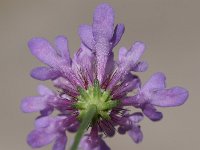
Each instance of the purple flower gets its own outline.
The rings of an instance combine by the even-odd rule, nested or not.
[[[80,49],[77,51],[72,59],[69,52],[67,38],[63,36],[56,37],[55,44],[51,44],[46,40],[42,38],[33,38],[28,42],[28,46],[31,52],[35,57],[47,66],[34,68],[31,72],[32,77],[39,80],[52,80],[54,85],[60,92],[54,92],[41,84],[38,88],[39,96],[27,97],[21,102],[21,110],[26,113],[37,112],[41,112],[35,121],[35,129],[28,135],[27,142],[33,148],[38,148],[48,144],[54,142],[53,150],[65,150],[67,140],[66,131],[73,132],[79,132],[86,119],[87,115],[91,118],[86,126],[89,132],[82,137],[79,147],[84,150],[110,150],[108,146],[103,140],[102,136],[113,137],[117,131],[121,134],[128,133],[135,143],[141,142],[143,138],[143,134],[140,127],[139,123],[143,118],[143,114],[153,121],[159,121],[162,117],[162,113],[156,110],[156,107],[172,107],[181,105],[188,99],[188,91],[180,87],[174,87],[166,90],[165,80],[166,78],[163,73],[155,73],[145,85],[141,88],[141,79],[133,72],[144,72],[148,69],[148,64],[140,59],[145,50],[144,42],[135,42],[130,49],[120,48],[119,53],[119,57],[117,61],[114,60],[114,56],[113,49],[121,39],[125,29],[123,24],[117,24],[114,28],[114,13],[112,8],[107,4],[101,4],[96,8],[93,18],[93,23],[90,25],[81,25],[79,29],[79,35],[81,39]],[[132,106],[142,112],[130,112],[126,106]],[[55,109],[59,114],[53,118],[51,115]],[[128,93],[134,91],[134,96],[128,96]]]
[[[157,121],[161,119],[162,119],[162,113],[157,111],[155,107],[155,106],[164,107],[172,107],[181,105],[185,102],[188,97],[188,91],[180,87],[174,87],[169,89],[165,89],[166,85],[165,81],[166,79],[165,75],[162,73],[155,73],[150,79],[143,87],[138,89],[138,93],[132,97],[128,97],[123,100],[123,105],[131,105],[137,108],[141,108],[143,112],[147,117],[153,121]]]

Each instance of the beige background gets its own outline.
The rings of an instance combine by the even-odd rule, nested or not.
[[[119,46],[123,45],[127,47],[131,46],[132,42],[136,40],[140,40],[145,42],[148,47],[143,59],[149,62],[150,66],[149,70],[141,77],[145,82],[151,74],[157,71],[162,71],[166,73],[168,81],[168,86],[180,85],[186,88],[190,91],[190,97],[186,104],[178,108],[170,108],[160,109],[164,114],[164,118],[161,122],[153,123],[145,118],[142,124],[142,129],[144,133],[144,140],[141,144],[137,145],[132,142],[128,135],[122,136],[118,135],[111,139],[106,139],[113,150],[191,150],[200,150],[200,109],[199,111],[200,103],[199,89],[200,79],[200,58],[200,1],[190,0],[113,0],[108,2],[112,5],[115,10],[117,23],[123,22],[127,28],[124,36],[119,45],[115,50],[117,56]],[[33,127],[33,121],[37,114],[24,114],[20,112],[19,107],[20,102],[23,97],[36,94],[36,87],[40,82],[29,77],[29,71],[34,67],[41,64],[29,53],[26,43],[31,37],[38,36],[45,37],[52,41],[54,37],[60,34],[66,35],[69,39],[71,52],[79,48],[79,38],[77,34],[77,27],[82,23],[91,23],[92,12],[96,5],[103,1],[82,0],[0,0],[0,150],[28,150],[32,149],[26,144],[25,137]],[[48,150],[51,146],[40,149],[43,150]]]

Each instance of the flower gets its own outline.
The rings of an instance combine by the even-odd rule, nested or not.
[[[119,51],[119,57],[117,61],[114,60],[114,56],[113,49],[121,39],[125,29],[123,24],[117,24],[114,28],[114,12],[110,5],[106,4],[101,4],[95,10],[92,25],[81,25],[79,29],[79,35],[81,39],[80,49],[76,52],[73,59],[70,56],[68,45],[67,38],[63,36],[56,37],[55,44],[51,44],[46,40],[42,38],[33,38],[28,42],[28,46],[32,54],[47,66],[34,68],[31,72],[31,76],[36,79],[44,81],[47,80],[52,80],[54,85],[60,92],[55,92],[42,85],[38,86],[38,92],[40,96],[27,97],[22,100],[21,106],[21,110],[26,113],[36,112],[40,112],[40,116],[35,119],[35,129],[28,135],[27,142],[33,148],[38,148],[48,144],[54,142],[53,150],[64,150],[66,146],[67,140],[66,131],[73,132],[77,132],[74,143],[74,150],[79,144],[79,148],[86,150],[92,149],[99,150],[110,150],[109,146],[103,140],[104,134],[108,137],[113,137],[116,131],[121,134],[128,133],[135,143],[141,142],[143,138],[143,134],[140,127],[139,123],[144,118],[143,114],[153,121],[158,121],[163,117],[162,113],[157,111],[155,107],[172,107],[181,105],[188,99],[188,91],[180,87],[174,87],[167,90],[165,84],[166,76],[162,73],[155,73],[143,87],[141,84],[141,79],[133,72],[144,72],[148,69],[148,64],[140,59],[145,50],[144,42],[135,42],[129,50],[123,47]],[[143,111],[130,112],[126,106],[130,106]],[[55,109],[60,113],[56,116],[51,116]],[[134,91],[135,95],[129,97],[128,93]],[[90,131],[82,137],[87,128]]]

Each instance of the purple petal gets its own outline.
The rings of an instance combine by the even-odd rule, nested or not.
[[[77,83],[81,84],[74,73],[71,69],[67,64],[66,59],[64,59],[58,55],[47,40],[40,38],[32,38],[34,39],[30,40],[28,44],[31,51],[33,55],[37,57],[40,60],[46,64],[52,67],[61,72],[62,72],[62,75],[68,79],[75,85],[77,85]]]
[[[41,116],[47,116],[51,114],[54,110],[55,109],[51,106],[48,107],[40,111]]]
[[[42,38],[35,38],[31,39],[28,43],[29,48],[31,51],[31,53],[41,61],[46,64],[52,67],[56,68],[60,68],[60,65],[63,63],[61,59],[57,54],[55,50],[53,48],[48,41]]]
[[[118,58],[120,62],[124,61],[126,59],[126,55],[128,51],[125,47],[121,47],[119,50],[119,56],[118,57],[120,58]]]
[[[27,139],[27,143],[33,148],[39,148],[46,145],[50,143],[55,139],[56,135],[57,134],[46,132],[45,130],[41,129],[36,129],[38,130],[34,130],[28,135]]]
[[[135,125],[135,127],[134,125],[132,129],[128,131],[129,136],[132,138],[135,143],[140,143],[143,139],[143,134],[140,128],[140,126]]]
[[[21,110],[26,113],[35,112],[41,111],[42,110],[46,108],[47,106],[46,102],[47,100],[45,98],[41,97],[28,97],[24,99],[23,99],[21,103]]]
[[[81,49],[78,50],[74,57],[73,61],[84,68],[85,68],[89,71],[92,71],[92,69],[94,61],[94,54],[87,48],[83,45],[81,45]]]
[[[166,78],[164,74],[159,72],[152,75],[152,76],[143,87],[142,89],[142,93],[143,91],[146,95],[150,96],[151,92],[157,90],[164,89],[166,86],[165,82]]]
[[[83,78],[87,79],[87,83],[88,81],[90,84],[93,79],[94,62],[95,57],[93,53],[87,48],[82,44],[80,49],[79,50],[75,55],[73,61],[73,67],[72,65],[74,72],[76,72],[78,76],[79,76],[81,72],[81,74]]]
[[[80,145],[79,143],[79,148],[81,148],[83,150],[110,150],[110,149],[106,143],[105,143],[101,137],[99,137],[99,143],[98,141],[99,144],[97,146],[93,147],[91,146],[95,144],[89,143],[92,142],[88,140],[88,136],[84,136],[81,140]]]
[[[61,133],[60,133],[57,137],[55,142],[53,146],[53,150],[65,150],[66,145],[67,141],[67,137],[65,133],[65,132]]]
[[[163,116],[161,112],[159,112],[155,109],[153,105],[149,104],[145,104],[144,109],[143,107],[143,112],[149,119],[153,121],[157,121],[161,120]]]
[[[57,47],[60,52],[60,53],[63,59],[64,58],[66,60],[66,64],[70,65],[71,64],[71,60],[69,51],[67,38],[64,36],[57,36],[55,40],[56,47]]]
[[[135,95],[133,96],[124,98],[123,100],[122,98],[121,104],[124,106],[131,106],[140,107],[141,104],[144,104],[142,103],[147,101],[143,101],[139,100],[138,99],[137,95]]]
[[[110,52],[108,56],[108,59],[107,64],[105,70],[105,74],[108,76],[112,73],[115,67],[114,54],[113,52]]]
[[[51,122],[51,117],[47,116],[43,117],[42,117],[35,120],[35,127],[38,128],[43,128],[48,127]]]
[[[131,74],[132,77],[128,77],[130,78],[128,79],[127,80],[128,76],[127,78],[128,75],[130,76],[130,74],[129,74],[125,77],[125,83],[122,91],[120,92],[130,92],[135,89],[140,87],[141,83],[140,79],[136,76]]]
[[[96,46],[96,50],[97,54],[96,52],[97,56],[96,54],[97,58],[97,77],[100,83],[101,84],[104,79],[105,75],[106,69],[105,69],[108,63],[108,59],[109,55],[108,50],[107,52],[99,51],[102,50],[107,50],[111,48],[108,48],[108,44],[106,47],[104,44],[98,43],[98,44],[94,46]]]
[[[88,25],[81,25],[79,28],[79,35],[81,39],[81,40],[88,48],[93,49],[94,45],[94,40],[92,31],[92,27]]]
[[[55,87],[60,88],[66,91],[69,91],[70,94],[74,96],[77,96],[78,94],[78,92],[76,88],[76,85],[72,85],[69,81],[64,78],[61,77],[53,81]],[[67,99],[69,99],[69,97],[64,97]]]
[[[102,4],[96,7],[93,18],[93,33],[95,41],[98,40],[100,39],[98,38],[104,38],[108,40],[110,40],[112,38],[113,34],[114,17],[114,13],[113,10],[110,5],[106,4]]]
[[[79,147],[79,148],[83,150],[92,150],[93,149],[88,141],[88,136],[84,136],[84,138],[83,136],[80,142]]]
[[[110,150],[110,148],[101,137],[100,144],[97,148],[93,149],[95,150]]]
[[[31,73],[30,73],[33,78],[44,81],[45,80],[53,79],[57,78],[60,74],[59,72],[51,68],[45,67],[38,67],[33,69],[32,69]]]
[[[120,51],[119,59],[120,59],[119,65],[117,71],[113,77],[112,80],[109,85],[108,88],[111,89],[115,86],[117,82],[124,78],[129,72],[130,70],[131,72],[132,67],[136,64],[143,53],[144,52],[144,48],[145,48],[143,43],[139,42],[137,42],[132,46],[131,50],[129,50],[125,55],[126,50],[125,48],[121,48]]]
[[[140,80],[137,76],[130,74],[128,74],[125,78],[122,85],[120,87],[113,91],[113,95],[115,95],[112,97],[117,97],[118,95],[122,95],[128,93],[126,92],[131,92],[133,90],[137,88],[139,88],[141,83],[140,84]]]
[[[103,120],[99,122],[99,125],[102,130],[102,131],[107,135],[105,136],[112,137],[115,135],[115,129],[111,127],[113,126],[110,126],[110,125],[107,121]]]
[[[37,88],[38,93],[42,96],[53,95],[55,95],[55,93],[47,87],[43,85],[39,85]]]
[[[129,67],[134,66],[135,66],[135,65],[138,61],[142,55],[144,53],[145,49],[144,43],[140,42],[135,42],[132,47],[131,50],[128,51],[126,55],[126,60],[125,65],[126,63]]]
[[[188,91],[180,87],[173,87],[175,88],[166,89],[157,91],[152,94],[152,99],[151,104],[162,107],[172,107],[182,105],[187,99],[189,95]]]
[[[79,127],[79,122],[78,121],[71,124],[71,125],[67,127],[67,129],[68,131],[74,133],[75,131],[76,133]]]
[[[142,113],[138,112],[134,113],[133,114],[129,116],[129,119],[134,123],[138,123],[144,119],[142,118],[144,118]]]
[[[127,131],[126,127],[122,126],[121,125],[118,129],[118,133],[124,135]]]
[[[133,71],[138,72],[145,72],[148,68],[148,64],[146,62],[142,61],[143,62],[139,62],[134,66]]]
[[[97,77],[101,85],[105,75],[105,69],[108,63],[108,57],[110,54],[112,48],[112,44],[110,42],[111,37],[112,39],[113,33],[114,17],[114,13],[112,8],[107,4],[100,4],[96,9],[94,13],[93,22],[93,34],[95,43],[94,44],[94,49],[96,53],[97,63]]]
[[[117,45],[121,38],[125,30],[125,28],[123,24],[117,24],[114,30],[114,34],[111,40],[112,44],[113,42],[113,47]]]

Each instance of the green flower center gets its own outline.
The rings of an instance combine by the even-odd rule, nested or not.
[[[115,107],[117,107],[120,103],[120,101],[118,100],[113,100],[111,94],[110,96],[110,91],[106,91],[100,88],[99,82],[100,81],[96,80],[94,81],[94,85],[89,87],[88,88],[87,90],[79,87],[78,90],[80,94],[78,97],[78,100],[76,104],[74,104],[74,107],[79,110],[79,114],[80,113],[78,117],[79,120],[82,120],[86,113],[90,107],[91,105],[96,106],[96,112],[93,118],[92,119],[92,123],[94,123],[100,120],[100,119],[104,119],[109,120],[110,118],[109,113],[110,115],[110,110],[111,110]]]

